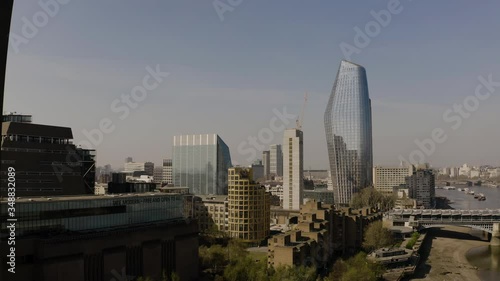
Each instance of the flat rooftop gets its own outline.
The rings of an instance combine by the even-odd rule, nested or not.
[[[180,196],[180,194],[172,193],[148,192],[144,193],[139,193],[117,194],[95,195],[90,194],[88,195],[72,195],[54,196],[38,197],[34,196],[28,197],[16,197],[15,203],[32,202],[40,202],[61,201],[84,200],[98,200],[102,199],[125,198],[135,198],[158,196],[164,197],[171,196]],[[2,197],[0,201],[2,204],[8,202],[8,197]]]
[[[194,196],[199,198],[204,202],[223,202],[228,201],[228,195],[196,195]]]

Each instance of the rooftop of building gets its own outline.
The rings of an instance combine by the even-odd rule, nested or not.
[[[68,127],[64,127],[48,125],[35,124],[28,122],[12,122],[8,121],[6,122],[2,122],[2,135],[18,135],[37,136],[58,138],[67,139],[73,139],[72,130]]]
[[[23,114],[15,112],[8,112],[2,115],[2,122],[16,122],[31,123],[32,121],[32,115]]]
[[[340,63],[346,64],[348,64],[358,67],[365,69],[364,68],[363,66],[353,62],[345,60],[341,60],[343,61]]]
[[[228,200],[228,196],[226,195],[197,195],[195,196],[199,198],[204,202],[224,202]]]
[[[31,202],[39,202],[62,201],[85,200],[98,200],[102,199],[125,198],[135,198],[139,197],[139,198],[155,196],[176,196],[179,194],[172,194],[156,192],[147,192],[145,193],[116,194],[94,195],[95,194],[83,195],[71,195],[51,196],[47,196],[39,197],[35,196],[25,197],[17,197],[15,203]],[[1,203],[8,202],[8,197],[2,197],[0,200]]]
[[[158,189],[163,190],[189,190],[189,187],[178,187],[168,186],[165,186],[161,187]]]
[[[384,248],[378,249],[371,253],[368,257],[370,259],[378,261],[386,261],[384,260],[392,261],[397,256],[400,261],[402,258],[408,258],[412,255],[413,251],[400,247],[395,247],[393,248]]]

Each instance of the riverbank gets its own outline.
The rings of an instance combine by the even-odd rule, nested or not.
[[[477,268],[471,265],[466,258],[466,253],[471,249],[476,247],[488,245],[490,243],[469,234],[471,228],[450,226],[439,228],[432,228],[427,230],[427,238],[424,242],[421,249],[421,261],[413,276],[404,280],[427,280],[452,281],[457,280],[480,281]]]

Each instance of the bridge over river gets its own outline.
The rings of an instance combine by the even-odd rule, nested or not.
[[[491,244],[500,246],[500,209],[471,210],[429,209],[405,209],[403,210],[393,210],[385,214],[384,220],[390,222],[395,226],[405,226],[417,229],[447,225],[451,225],[464,226],[484,231],[492,235]]]

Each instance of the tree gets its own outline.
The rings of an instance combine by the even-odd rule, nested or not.
[[[210,247],[200,246],[199,251],[199,257],[201,261],[203,268],[212,268],[215,272],[222,267],[227,263],[227,257],[225,249],[219,245],[214,245]]]
[[[226,268],[224,272],[224,279],[228,281],[237,281],[241,280],[254,281],[263,281],[268,280],[267,267],[267,262],[264,260],[256,262],[249,256],[243,256],[245,257],[240,257],[232,261]]]
[[[364,239],[363,246],[366,250],[371,251],[380,248],[392,245],[393,243],[392,232],[388,229],[383,226],[382,221],[377,221],[370,224],[367,228],[364,234]]]
[[[181,280],[179,276],[176,272],[172,272],[170,276],[170,278],[168,278],[168,276],[166,272],[164,271],[163,270],[162,277],[161,281],[179,281]]]
[[[380,192],[372,187],[368,187],[363,189],[359,192],[355,194],[351,200],[350,206],[356,209],[368,207],[372,208],[376,208],[380,207],[383,210],[388,210],[394,207],[395,200],[394,196],[390,195],[385,195]]]
[[[316,270],[315,268],[302,266],[297,267],[285,266],[279,266],[270,272],[270,281],[279,281],[283,280],[288,281],[315,281],[317,277]]]
[[[233,260],[235,258],[247,256],[248,252],[246,249],[246,245],[240,240],[236,239],[232,239],[228,242],[227,249],[227,253],[228,257],[227,257],[229,261]]]
[[[376,281],[383,274],[384,270],[380,265],[371,262],[366,259],[366,253],[361,252],[345,261],[343,260],[339,260],[335,263],[329,276],[324,280],[331,281],[350,281],[354,280],[359,281]]]

